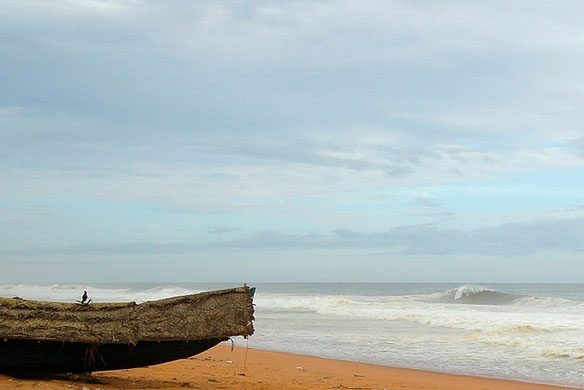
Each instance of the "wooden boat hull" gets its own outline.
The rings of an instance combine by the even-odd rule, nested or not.
[[[216,345],[225,339],[209,339],[186,341],[140,341],[135,344],[96,344],[67,342],[20,340],[0,340],[0,373],[21,377],[36,377],[50,374],[65,373],[75,373],[132,368],[152,365],[189,357],[200,353]]]

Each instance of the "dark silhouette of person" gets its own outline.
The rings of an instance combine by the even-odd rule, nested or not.
[[[88,304],[89,302],[87,301],[88,297],[87,291],[85,289],[84,292],[82,296],[81,303],[82,304]]]

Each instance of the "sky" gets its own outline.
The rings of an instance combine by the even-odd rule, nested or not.
[[[452,282],[539,282],[578,283],[584,280],[584,3],[577,1],[412,1],[208,1],[68,0],[34,1],[2,0],[0,12],[0,283],[104,282],[307,281]]]

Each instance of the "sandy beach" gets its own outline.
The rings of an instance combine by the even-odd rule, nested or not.
[[[174,389],[179,388],[210,389],[239,389],[243,390],[262,389],[318,390],[323,389],[365,390],[402,389],[448,390],[555,390],[571,388],[540,385],[495,379],[456,375],[381,366],[292,354],[234,347],[233,351],[230,345],[220,345],[212,349],[194,357],[165,364],[135,369],[101,372],[96,373],[90,378],[76,378],[22,379],[0,376],[0,389],[87,389],[91,390],[106,389]]]

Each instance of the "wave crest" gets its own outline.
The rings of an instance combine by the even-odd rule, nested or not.
[[[445,303],[467,304],[484,305],[504,305],[512,303],[518,299],[522,298],[522,296],[497,291],[483,286],[475,285],[464,285],[457,288],[446,291],[437,295],[433,295],[428,301],[430,302]]]

